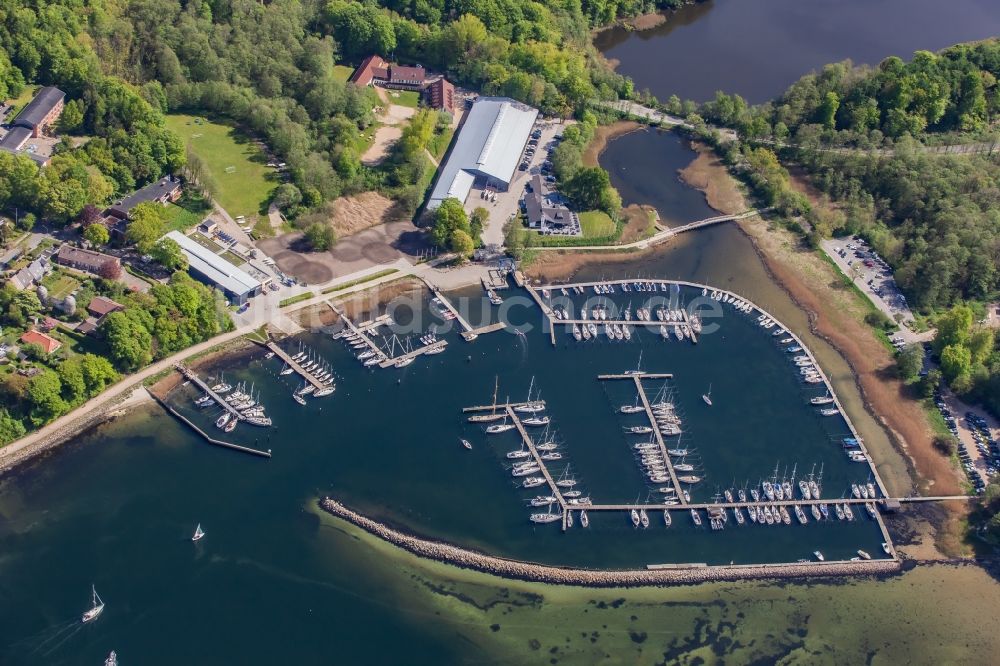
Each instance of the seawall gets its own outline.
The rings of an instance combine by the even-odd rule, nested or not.
[[[712,581],[730,581],[754,579],[784,579],[808,577],[835,577],[869,575],[889,575],[899,572],[903,566],[896,560],[882,560],[751,565],[706,566],[629,570],[596,570],[561,567],[521,561],[493,556],[445,543],[423,539],[389,527],[352,510],[343,504],[328,497],[319,502],[319,507],[332,515],[347,521],[381,539],[419,556],[450,564],[499,576],[535,582],[595,587],[625,587],[691,584]]]

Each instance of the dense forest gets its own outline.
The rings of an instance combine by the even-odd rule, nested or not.
[[[30,187],[0,181],[0,208],[15,206],[61,222],[74,218],[85,203],[100,203],[185,164],[185,148],[163,126],[163,113],[181,111],[222,115],[261,139],[290,166],[292,182],[281,190],[281,201],[291,213],[311,209],[340,195],[380,188],[411,206],[417,194],[397,185],[423,166],[395,159],[375,170],[361,165],[358,153],[359,135],[374,122],[375,92],[346,84],[334,72],[335,63],[352,65],[372,52],[406,63],[419,63],[447,74],[453,80],[489,94],[504,94],[537,106],[546,113],[568,115],[581,111],[590,99],[631,95],[631,83],[602,65],[589,43],[590,28],[624,17],[681,4],[686,0],[562,0],[550,4],[528,0],[277,0],[266,4],[245,0],[133,0],[122,4],[98,0],[0,0],[0,98],[15,96],[28,83],[58,85],[70,100],[59,129],[88,137],[83,149],[63,149],[51,177],[36,176]]]

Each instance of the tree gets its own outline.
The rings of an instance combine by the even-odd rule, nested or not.
[[[946,346],[967,344],[971,332],[974,314],[969,306],[959,305],[939,317],[937,321],[937,332],[934,341],[934,349],[940,353]]]
[[[450,249],[457,254],[463,259],[467,259],[471,257],[475,248],[475,243],[469,234],[460,229],[455,229],[452,233],[449,243]]]
[[[127,240],[135,245],[140,252],[148,254],[157,240],[163,235],[164,213],[162,206],[149,202],[143,202],[134,207],[130,212],[126,236]]]
[[[482,244],[481,236],[489,218],[489,211],[483,207],[476,207],[473,211],[469,219],[470,230],[469,234],[477,246]]]
[[[15,418],[4,408],[0,408],[0,446],[5,445],[23,436],[26,432],[24,424],[19,420]]]
[[[959,378],[968,375],[972,367],[971,354],[968,348],[959,344],[953,344],[944,348],[940,355],[940,363],[942,372],[944,377],[949,383],[953,383]]]
[[[134,370],[148,363],[152,358],[152,336],[147,328],[141,320],[141,316],[137,311],[127,310],[114,312],[107,315],[101,325],[101,330],[108,344],[111,358],[121,367],[127,370]]]
[[[292,214],[302,201],[302,193],[293,183],[285,183],[276,188],[272,201],[276,207],[288,214]]]
[[[441,247],[449,247],[454,230],[460,230],[468,235],[471,231],[469,221],[461,202],[455,198],[446,198],[435,211],[434,224],[431,233],[434,242]]]
[[[93,204],[86,204],[81,211],[76,220],[82,227],[86,228],[100,220],[101,216],[101,209]]]
[[[906,346],[897,353],[896,361],[900,377],[909,382],[916,379],[923,366],[923,358],[924,356],[922,346],[918,344],[911,344]]]
[[[304,240],[312,251],[319,252],[326,251],[332,248],[336,241],[336,236],[331,226],[323,222],[313,222],[305,231]]]
[[[967,346],[970,351],[972,365],[978,365],[984,363],[994,348],[994,330],[986,328],[978,328],[971,333]]]
[[[84,108],[82,100],[76,99],[66,103],[57,123],[59,131],[63,133],[72,133],[82,126],[84,119]]]
[[[185,270],[188,266],[188,261],[186,256],[177,242],[169,238],[161,238],[153,247],[150,252],[153,259],[165,267],[171,270]]]
[[[563,189],[565,193],[579,210],[588,210],[600,208],[605,191],[610,187],[610,179],[608,173],[600,167],[582,167],[576,171],[570,180],[564,184]]]
[[[110,234],[106,226],[100,223],[92,223],[84,229],[83,235],[85,239],[95,246],[102,246],[107,244],[110,240]]]
[[[121,277],[123,272],[119,262],[111,260],[107,260],[102,264],[98,270],[98,275],[105,280],[112,281],[118,281]]]
[[[29,417],[34,425],[39,426],[44,424],[63,413],[67,410],[67,405],[61,395],[62,386],[58,375],[52,370],[45,368],[38,374],[31,378],[28,386],[27,398],[30,408]]]

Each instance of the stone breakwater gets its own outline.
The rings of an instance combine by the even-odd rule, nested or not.
[[[621,570],[598,570],[567,568],[508,559],[489,555],[445,543],[423,539],[389,527],[354,511],[330,498],[325,498],[318,503],[324,511],[349,522],[375,536],[419,556],[458,566],[499,576],[535,582],[596,587],[630,587],[757,579],[781,579],[805,577],[832,577],[866,575],[889,575],[901,571],[901,563],[895,560],[848,561],[844,562],[682,567],[659,569]]]

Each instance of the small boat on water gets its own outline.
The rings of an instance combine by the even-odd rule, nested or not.
[[[860,557],[865,560],[870,560],[871,558],[870,554],[863,550],[859,549],[857,552]]]
[[[87,623],[95,620],[100,616],[104,609],[105,605],[104,603],[96,592],[96,588],[92,584],[92,607],[83,613],[81,619],[81,623]]]
[[[881,545],[883,550],[886,554],[891,555],[891,549],[888,543],[889,542],[883,542]]]
[[[844,514],[849,522],[854,520],[854,514],[849,504],[845,503],[842,506]]]
[[[530,426],[542,426],[550,424],[550,416],[546,416],[536,417],[538,416],[525,419],[522,421],[523,425]]]
[[[215,425],[216,427],[221,429],[225,427],[229,422],[232,416],[229,412],[225,412],[216,420]]]
[[[817,550],[813,554],[816,559],[821,562],[826,560],[825,559],[825,558],[821,551]]]
[[[205,536],[205,532],[202,529],[200,522],[196,527],[196,529],[191,539],[192,542],[196,542],[200,540]]]
[[[828,395],[826,396],[816,397],[810,398],[810,403],[813,405],[823,405],[830,404],[834,402],[834,398]]]
[[[547,513],[536,513],[530,515],[530,520],[535,523],[551,523],[562,519],[559,514]]]
[[[582,510],[580,513],[580,518],[581,526],[585,528],[589,527],[589,519],[586,510]]]
[[[625,426],[625,431],[631,434],[648,434],[653,432],[653,428],[649,426]]]
[[[232,432],[235,428],[238,422],[235,418],[227,423],[223,429],[223,431],[227,433]]]
[[[486,427],[485,432],[489,434],[497,434],[501,433],[506,432],[515,428],[516,427],[512,424],[505,423],[499,424],[493,424]]]
[[[670,511],[664,508],[663,513],[663,517],[664,523],[666,527],[670,527],[672,523],[672,519]]]
[[[334,387],[327,386],[327,387],[318,390],[313,393],[313,398],[318,398],[326,396],[331,394],[335,391]]]
[[[470,450],[472,449],[472,445],[469,441],[465,439],[461,439],[460,441],[464,448]]]
[[[690,510],[693,521],[696,526],[702,526],[702,520],[699,513],[695,508]]]
[[[113,649],[109,654],[107,658],[105,659],[104,666],[118,666],[118,661],[116,653]]]
[[[645,509],[640,509],[640,523],[643,528],[648,528],[649,524],[649,519]]]
[[[636,509],[631,509],[630,513],[630,517],[634,527],[638,527],[640,523],[640,515]]]
[[[545,484],[546,482],[543,477],[529,477],[524,479],[522,483],[522,487],[527,489],[537,487]]]
[[[711,398],[711,383],[710,385],[707,393],[702,395],[702,399],[707,405],[712,406],[713,404]]]

